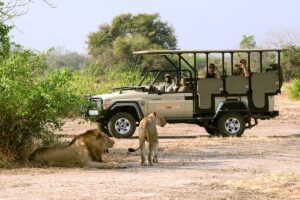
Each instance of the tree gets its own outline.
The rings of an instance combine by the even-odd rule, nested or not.
[[[299,43],[300,45],[300,34],[298,31],[291,29],[285,28],[287,29],[282,29],[274,30],[268,33],[263,44],[269,48],[280,48],[285,50],[282,53],[281,65],[283,70],[284,80],[288,81],[292,79],[297,78],[299,79],[300,75],[300,48]]]
[[[240,48],[243,49],[252,49],[256,47],[256,45],[255,36],[253,35],[243,35],[243,37],[240,43]]]
[[[111,24],[102,24],[97,32],[89,34],[87,43],[89,52],[93,57],[96,57],[104,51],[106,47],[111,47],[114,41],[119,37],[132,37],[138,35],[147,38],[151,44],[156,44],[166,49],[171,49],[176,48],[176,39],[173,28],[166,23],[161,21],[159,14],[140,14],[136,15],[128,14],[122,14],[114,18]]]
[[[263,45],[269,48],[283,48],[289,46],[296,46],[300,44],[300,33],[299,31],[287,28],[283,29],[276,29],[267,33],[263,43],[265,44]]]
[[[89,54],[94,58],[99,60],[103,68],[104,67],[121,67],[125,69],[128,69],[134,65],[137,66],[144,66],[144,59],[142,58],[137,59],[132,56],[132,51],[151,49],[172,49],[176,48],[176,39],[173,28],[166,23],[161,21],[159,14],[140,14],[136,15],[128,14],[123,14],[118,16],[117,16],[112,20],[111,24],[102,24],[97,32],[92,33],[88,35],[88,42],[87,40]]]
[[[169,66],[168,65],[164,60],[159,57],[154,58],[150,56],[150,57],[133,56],[132,53],[133,51],[149,49],[162,49],[162,47],[158,45],[154,44],[151,44],[150,40],[147,38],[140,35],[134,35],[136,36],[120,37],[116,38],[116,39],[113,43],[113,54],[116,59],[118,62],[117,64],[118,68],[122,68],[126,69],[127,66],[129,70],[133,66],[143,70],[148,67],[152,65],[152,68],[163,68],[162,64],[166,66]]]
[[[10,39],[8,35],[9,32],[11,28],[12,27],[8,26],[1,21],[0,22],[0,59],[2,59],[4,58],[9,54],[11,45],[10,43]]]
[[[5,1],[1,0],[0,3],[0,17],[2,22],[12,21],[15,18],[26,14],[28,10],[27,6],[31,3],[35,2],[33,1],[35,0],[11,0]],[[49,0],[41,0],[51,7],[55,7],[51,1]]]
[[[45,55],[46,57],[46,61],[49,66],[49,68],[53,69],[58,68],[69,67],[73,70],[77,70],[79,69],[86,63],[90,60],[88,56],[80,54],[76,52],[67,51],[60,47],[58,47],[51,50]]]
[[[282,58],[281,63],[282,68],[284,77],[285,80],[288,81],[295,78],[299,79],[300,75],[300,46],[284,46],[283,49],[285,49],[282,54]]]

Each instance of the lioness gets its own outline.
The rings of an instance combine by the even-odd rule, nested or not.
[[[153,165],[153,163],[158,163],[158,135],[156,127],[156,125],[161,125],[159,126],[164,127],[167,123],[164,118],[155,112],[153,112],[141,120],[139,126],[139,147],[135,149],[131,148],[128,149],[129,152],[133,152],[138,150],[139,148],[141,151],[141,163],[143,166],[146,165],[145,160],[146,160],[145,155],[145,140],[149,143],[149,147],[148,160],[149,165]]]
[[[77,136],[71,141],[68,145],[64,146],[42,147],[37,149],[30,155],[29,160],[35,162],[53,166],[70,167],[75,166],[97,168],[101,169],[120,168],[124,168],[126,167],[115,163],[101,163],[102,159],[102,155],[107,148],[112,148],[115,142],[106,135],[97,129],[92,129],[94,130],[89,130],[84,133]]]

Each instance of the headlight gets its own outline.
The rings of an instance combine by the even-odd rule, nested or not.
[[[109,108],[110,104],[111,106],[112,100],[111,99],[107,99],[103,101],[103,108],[105,109]]]
[[[102,99],[100,98],[90,98],[90,102],[92,103],[92,106],[95,110],[95,108],[101,110],[102,110]]]

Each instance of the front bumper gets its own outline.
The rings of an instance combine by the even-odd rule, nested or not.
[[[88,110],[87,112],[88,116],[97,116],[101,115],[101,111],[97,110]]]
[[[110,113],[110,111],[108,110],[104,110],[90,109],[83,105],[81,107],[81,113],[87,118],[88,118],[93,121],[102,122],[107,122],[107,119],[109,119]]]
[[[88,117],[93,116],[100,116],[102,115],[102,111],[100,110],[94,109],[90,109],[85,106],[86,105],[81,105],[80,112],[81,110],[81,113]]]

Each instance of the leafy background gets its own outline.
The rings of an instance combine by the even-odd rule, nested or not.
[[[13,42],[9,36],[9,32],[15,27],[9,23],[10,19],[21,14],[7,11],[6,4],[0,1],[0,91],[0,164],[10,162],[21,161],[33,142],[38,140],[46,144],[52,143],[54,138],[53,131],[62,127],[64,118],[80,116],[79,108],[82,103],[84,94],[99,94],[108,92],[114,87],[133,85],[137,84],[141,77],[147,69],[169,69],[171,65],[159,57],[147,56],[141,56],[137,57],[132,55],[132,51],[158,49],[178,49],[174,28],[166,22],[162,21],[158,13],[150,14],[124,14],[117,16],[108,24],[101,24],[96,32],[87,35],[88,55],[84,55],[59,48],[52,48],[45,52],[38,52],[27,49]],[[298,100],[300,96],[300,47],[296,45],[282,44],[281,48],[287,49],[282,56],[282,63],[285,81],[290,81],[288,91],[290,98]],[[255,40],[255,35],[243,35],[240,44],[240,48],[263,48]],[[199,74],[204,75],[206,63],[203,57],[197,57]],[[211,61],[217,64],[221,58],[213,57]],[[193,57],[186,55],[186,60],[193,60]]]

